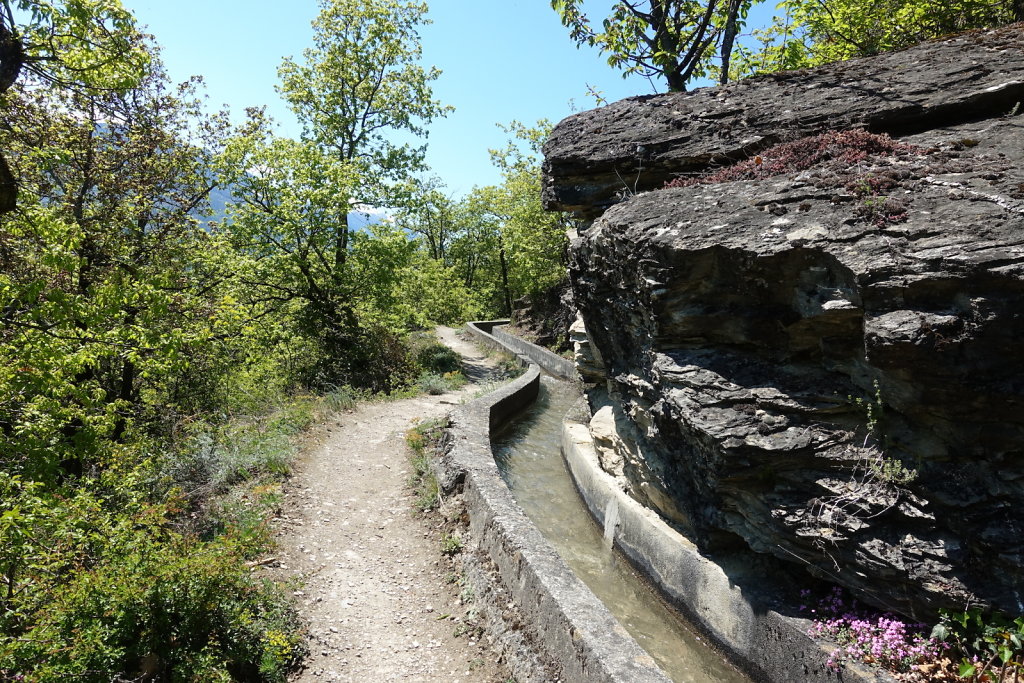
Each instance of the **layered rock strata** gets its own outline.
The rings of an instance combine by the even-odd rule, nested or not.
[[[602,463],[636,497],[709,549],[744,546],[848,587],[872,604],[924,618],[939,608],[977,600],[1010,611],[1024,610],[1024,348],[1024,115],[1024,28],[1017,26],[927,44],[901,53],[682,94],[637,98],[571,117],[557,127],[546,149],[545,197],[549,205],[599,217],[572,245],[570,273],[583,324],[574,332],[598,411],[594,425]],[[858,133],[847,139],[865,143],[861,155],[829,149],[817,165],[786,173],[794,148],[774,143],[859,126],[896,135],[898,143]],[[634,194],[617,192],[628,172],[638,188],[660,187],[671,176],[707,172],[742,157],[751,158],[749,178]],[[804,143],[807,149],[836,143],[827,136]]]
[[[547,209],[573,211],[592,218],[624,196],[661,187],[665,181],[748,158],[779,142],[832,129],[856,127],[900,135],[928,130],[976,116],[1005,114],[1024,98],[1024,42],[1019,24],[999,31],[975,32],[868,59],[853,60],[809,71],[784,72],[737,82],[728,86],[685,93],[629,98],[602,108],[568,117],[556,127],[545,146],[543,201]]]

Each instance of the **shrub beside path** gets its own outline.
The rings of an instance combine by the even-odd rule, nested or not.
[[[291,677],[293,682],[354,681],[365,682],[400,681],[492,682],[507,680],[487,641],[473,640],[473,631],[458,637],[454,618],[467,612],[441,551],[439,531],[413,508],[414,496],[408,485],[412,470],[403,434],[418,421],[442,416],[463,399],[473,396],[492,362],[474,345],[459,338],[452,328],[438,328],[439,339],[464,356],[471,382],[458,392],[386,402],[361,403],[354,411],[337,414],[321,427],[321,438],[299,458],[285,491],[279,525],[275,576],[296,579],[296,599],[310,632],[310,653],[305,669]]]

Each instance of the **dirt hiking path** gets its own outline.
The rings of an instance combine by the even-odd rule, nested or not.
[[[355,682],[406,681],[486,682],[507,680],[489,645],[476,629],[456,637],[460,617],[472,607],[461,603],[459,586],[451,581],[435,525],[416,513],[408,483],[412,471],[404,435],[417,419],[437,418],[477,391],[493,364],[477,347],[459,338],[452,328],[438,328],[438,338],[464,356],[469,384],[459,392],[387,402],[361,404],[354,412],[338,414],[325,425],[321,444],[307,450],[295,465],[294,474],[285,488],[285,502],[279,520],[277,575],[302,581],[294,593],[310,632],[310,656],[305,669],[290,678],[295,682],[351,681]]]

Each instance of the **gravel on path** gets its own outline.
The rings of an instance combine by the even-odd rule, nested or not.
[[[287,486],[278,525],[277,569],[272,571],[280,578],[298,579],[294,594],[310,633],[310,655],[305,668],[290,679],[295,683],[334,681],[400,681],[491,682],[508,680],[486,638],[473,628],[456,637],[460,617],[473,607],[464,604],[441,551],[439,525],[417,513],[409,483],[412,470],[403,434],[418,421],[441,416],[477,391],[491,362],[476,346],[458,337],[455,329],[438,328],[438,338],[464,356],[472,382],[458,392],[393,401],[361,403],[354,411],[334,414],[321,429],[323,437],[299,458]]]

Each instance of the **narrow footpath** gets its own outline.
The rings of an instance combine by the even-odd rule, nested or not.
[[[295,465],[278,523],[278,577],[296,579],[295,595],[310,632],[310,654],[306,668],[292,677],[293,682],[353,681],[364,682],[397,681],[494,682],[507,680],[488,643],[473,630],[458,636],[456,617],[468,611],[443,559],[437,530],[415,510],[408,483],[412,470],[403,434],[417,421],[442,416],[463,399],[469,400],[489,375],[494,362],[450,328],[438,328],[438,338],[462,355],[471,382],[459,392],[394,401],[361,404],[354,412],[337,414],[325,427],[321,443],[308,449]]]

